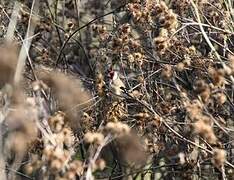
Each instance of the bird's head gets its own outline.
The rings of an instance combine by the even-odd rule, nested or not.
[[[110,70],[108,73],[108,78],[112,81],[118,79],[118,72],[113,70]]]

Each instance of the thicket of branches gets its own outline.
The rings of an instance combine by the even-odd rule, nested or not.
[[[234,34],[234,2],[230,0],[84,0],[31,0],[19,1],[1,0],[0,9],[1,28],[0,35],[1,40],[0,49],[0,176],[1,180],[24,179],[72,180],[77,179],[209,179],[232,179],[234,175]],[[117,72],[125,85],[120,94],[115,94],[111,88],[110,74],[111,70]]]

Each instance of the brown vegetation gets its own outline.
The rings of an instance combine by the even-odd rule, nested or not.
[[[104,0],[68,0],[60,1],[56,0],[8,1],[2,0],[0,6],[1,31],[0,60],[0,176],[2,180],[21,179],[49,179],[53,180],[100,179],[232,179],[234,175],[234,92],[234,3],[230,0]]]

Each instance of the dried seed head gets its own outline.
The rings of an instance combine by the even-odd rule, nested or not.
[[[102,143],[103,143],[104,139],[104,135],[100,133],[94,133],[94,143],[95,143],[99,145]]]
[[[217,101],[219,105],[223,105],[227,100],[227,98],[225,94],[223,93],[217,93],[215,96],[215,98]]]
[[[76,160],[72,161],[69,165],[70,165],[69,170],[76,173],[79,177],[80,176],[82,175],[84,170],[83,165],[83,163],[82,162],[78,160]]]
[[[134,56],[131,54],[130,53],[127,57],[128,61],[131,63],[133,63],[135,60]]]
[[[198,120],[198,119],[200,116],[202,112],[202,105],[199,101],[195,100],[197,101],[193,101],[193,102],[186,105],[186,109],[188,113],[188,114],[192,121],[194,121]]]
[[[225,82],[224,71],[222,69],[216,70],[214,68],[210,68],[209,67],[208,72],[212,79],[215,86],[222,87],[225,85],[226,81]]]
[[[181,62],[176,65],[176,69],[180,72],[184,70],[185,68],[185,64],[182,62]]]
[[[104,160],[102,159],[98,159],[95,163],[95,169],[102,170],[100,171],[104,170],[104,169],[106,166],[106,164]]]
[[[168,30],[164,28],[161,28],[159,34],[160,37],[166,37],[164,38],[168,37]]]
[[[102,73],[98,72],[97,76],[96,77],[96,88],[99,96],[101,97],[105,96],[105,88],[104,75],[103,77]]]
[[[93,143],[94,142],[94,138],[93,133],[89,132],[87,132],[84,136],[84,141],[88,143]]]
[[[59,111],[57,112],[56,112],[54,116],[50,117],[48,120],[49,125],[52,130],[52,131],[56,132],[60,132],[62,129],[65,123],[65,113],[61,112],[63,111]]]
[[[191,65],[191,58],[187,55],[185,55],[184,58],[183,62],[185,65],[187,67]]]
[[[72,147],[73,146],[75,142],[75,138],[73,133],[71,129],[69,128],[63,128],[62,132],[61,132],[63,136],[64,141],[63,142],[66,147]]]
[[[82,109],[89,106],[90,95],[89,92],[82,87],[82,83],[77,78],[66,75],[60,72],[44,72],[40,71],[39,73],[38,71],[38,77],[40,78],[51,88],[55,95],[58,100],[59,106],[59,108],[65,112],[68,118],[70,124],[72,128],[76,128],[80,125],[77,121],[80,119],[81,113],[77,113],[77,105],[79,104],[83,104],[78,108]],[[74,111],[74,107],[76,107],[75,109]]]
[[[43,154],[47,159],[51,159],[54,149],[50,146],[45,146],[43,150]]]
[[[100,145],[102,142],[103,144],[104,139],[104,135],[100,133],[95,133],[87,132],[84,136],[84,141],[88,143],[92,143]]]
[[[135,60],[140,60],[144,57],[143,56],[141,53],[137,52],[132,54],[134,55],[133,56]]]
[[[170,80],[173,75],[173,70],[171,65],[165,65],[163,68],[161,73],[162,77],[168,80]]]
[[[155,38],[154,37],[154,41],[153,39],[155,47],[157,47],[161,44],[167,41],[168,38],[163,36],[159,36]]]
[[[206,81],[203,80],[199,80],[195,82],[195,87],[196,91],[201,97],[203,101],[203,102],[207,102],[210,96],[210,88],[208,84],[204,82]]]
[[[76,173],[73,171],[67,171],[65,175],[65,178],[68,180],[72,180],[76,179]]]
[[[208,124],[202,119],[201,119],[197,121],[196,121],[193,126],[194,128],[194,132],[204,138],[207,142],[211,144],[215,144],[217,143],[217,139],[213,131],[212,127]]]
[[[27,164],[24,168],[24,169],[26,173],[26,174],[31,175],[33,173],[34,169],[32,165],[31,164]]]
[[[142,93],[137,90],[135,90],[130,93],[129,94],[133,97],[140,99],[143,95]]]
[[[214,165],[218,168],[222,168],[220,167],[223,166],[226,160],[226,151],[222,149],[214,148],[213,153],[213,157],[212,161]]]
[[[118,136],[128,134],[130,132],[130,128],[128,127],[129,126],[120,122],[108,122],[106,126],[106,130],[109,132],[113,133]]]
[[[50,165],[50,167],[53,171],[57,171],[56,172],[61,170],[63,166],[63,163],[60,161],[62,160],[56,159],[52,161]]]
[[[126,23],[128,24],[123,24],[120,28],[120,34],[126,35],[130,34],[131,30],[131,28],[130,24]]]

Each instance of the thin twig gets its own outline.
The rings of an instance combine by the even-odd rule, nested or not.
[[[103,15],[97,17],[90,21],[84,25],[80,27],[77,29],[72,33],[71,34],[64,43],[61,48],[58,56],[56,60],[56,66],[58,65],[59,61],[64,50],[67,44],[72,37],[81,30],[87,27],[96,21],[104,17],[114,13],[114,12],[123,7],[124,6],[120,6],[120,7],[114,10]]]

